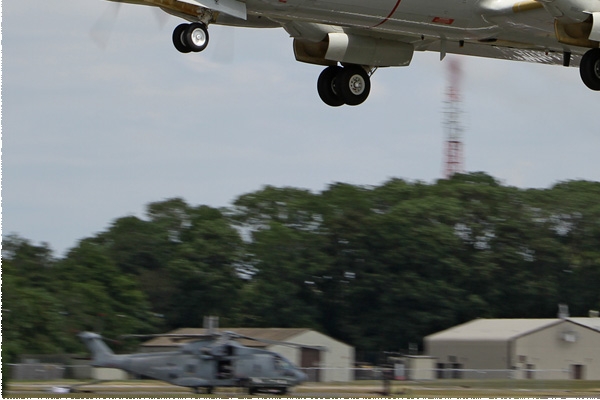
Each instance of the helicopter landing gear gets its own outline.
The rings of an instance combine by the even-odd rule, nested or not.
[[[204,393],[207,394],[212,394],[214,389],[212,386],[208,386],[210,387],[204,387]],[[200,387],[194,387],[193,390],[195,394],[201,394],[200,389]]]
[[[172,38],[175,48],[182,53],[197,52],[201,52],[208,46],[209,40],[208,28],[205,24],[198,22],[187,24],[181,24],[174,29]]]
[[[591,89],[596,91],[600,91],[600,49],[591,49],[585,53],[581,60],[580,65],[580,74],[583,81],[587,87]]]
[[[370,75],[363,66],[355,65],[347,65],[343,67],[337,66],[331,66],[325,69],[320,75],[317,84],[318,93],[323,102],[329,106],[336,107],[346,104],[351,106],[355,106],[363,103],[368,97],[370,93],[371,85]]]

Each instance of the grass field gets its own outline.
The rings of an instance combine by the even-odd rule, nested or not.
[[[538,398],[558,397],[565,398],[600,398],[600,381],[573,381],[511,380],[437,380],[425,382],[391,382],[388,397],[411,398]],[[194,394],[189,389],[173,386],[162,382],[152,381],[121,381],[79,386],[80,393],[51,393],[52,387],[64,387],[85,383],[80,381],[63,380],[50,382],[38,381],[13,381],[8,383],[7,391],[3,394],[2,398],[175,398],[209,397],[218,398],[237,398],[250,397],[240,388],[227,388],[217,389],[213,395]],[[383,384],[379,381],[360,381],[348,383],[340,383],[304,384],[294,389],[293,394],[286,397],[330,398],[382,397]],[[266,394],[252,397],[283,397]]]

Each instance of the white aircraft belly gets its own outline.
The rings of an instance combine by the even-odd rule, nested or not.
[[[375,35],[379,32],[394,35],[420,36],[444,38],[450,40],[457,40],[473,41],[500,38],[507,40],[527,43],[536,38],[535,42],[545,45],[556,43],[553,33],[553,20],[542,10],[512,15],[508,19],[506,15],[491,19],[482,15],[487,11],[479,6],[480,0],[367,0],[312,0],[247,0],[248,9],[260,9],[260,13],[275,18],[341,26],[349,28],[366,28]],[[506,24],[519,24],[518,29],[507,29]],[[506,32],[511,32],[510,37],[501,38]],[[505,0],[516,4],[519,0]],[[258,3],[262,7],[255,7]]]
[[[257,10],[266,14],[272,15],[274,14],[279,17],[289,17],[295,19],[303,19],[309,22],[323,22],[327,21],[365,27],[371,27],[385,20],[396,7],[400,0],[369,0],[365,1],[349,0],[247,0],[248,9]]]
[[[419,34],[435,32],[452,32],[458,29],[489,29],[495,25],[487,22],[479,16],[473,13],[474,4],[479,0],[328,0],[248,0],[248,9],[273,18],[280,18],[292,20],[352,27],[367,28],[374,31],[403,32],[409,32],[413,34]]]

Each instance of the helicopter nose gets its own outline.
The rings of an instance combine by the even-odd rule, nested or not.
[[[303,372],[298,370],[294,372],[296,373],[296,376],[297,384],[300,384],[308,380],[308,375]]]

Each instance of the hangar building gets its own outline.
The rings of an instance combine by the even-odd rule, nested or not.
[[[437,358],[436,370],[438,378],[462,378],[471,379],[494,378],[537,379],[573,379],[600,380],[600,317],[584,318],[520,319],[477,319],[425,337],[424,344],[426,354]]]

